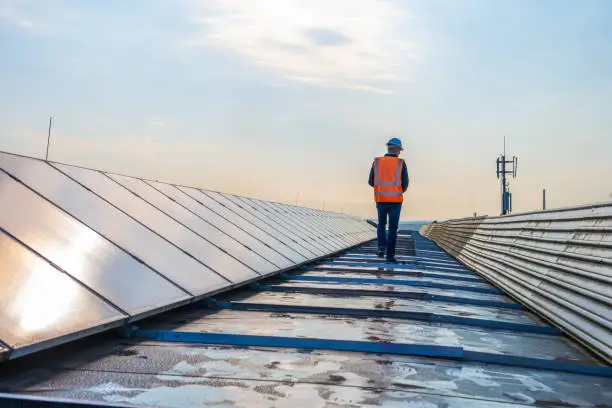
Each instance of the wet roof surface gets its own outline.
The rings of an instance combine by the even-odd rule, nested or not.
[[[193,407],[442,407],[587,406],[612,407],[612,378],[498,364],[488,364],[437,357],[328,350],[324,348],[298,349],[287,347],[245,346],[141,340],[106,334],[0,366],[0,392],[37,399],[126,406]],[[281,337],[298,340],[328,339],[381,344],[409,344],[459,347],[466,351],[595,365],[602,364],[565,335],[530,332],[548,328],[548,324],[515,303],[433,245],[416,234],[403,234],[400,239],[400,266],[379,268],[374,245],[369,243],[324,261],[265,281],[255,287],[228,292],[217,297],[218,302],[192,305],[139,322],[139,330],[161,333],[216,333],[232,335]],[[516,330],[493,327],[498,323],[515,324]],[[490,289],[492,293],[474,292],[473,288]]]

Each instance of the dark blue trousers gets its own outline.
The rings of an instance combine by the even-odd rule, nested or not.
[[[377,204],[378,218],[378,227],[377,231],[378,247],[383,250],[386,248],[386,258],[389,259],[394,258],[396,249],[397,233],[399,222],[402,205],[402,203],[386,203],[382,202]],[[389,226],[388,237],[386,231],[387,217]]]

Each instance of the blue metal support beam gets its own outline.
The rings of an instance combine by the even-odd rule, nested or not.
[[[332,268],[325,266],[319,267],[315,267],[311,269],[306,269],[306,271],[320,271],[330,273],[343,273],[341,274],[350,273],[373,274],[377,275],[381,274],[403,276],[421,277],[428,278],[453,280],[466,282],[483,283],[487,283],[482,279],[475,276],[473,277],[448,275],[444,275],[443,272],[437,273],[416,271],[414,272],[410,272],[398,270],[394,270],[379,268],[378,270],[366,269],[335,268]]]
[[[473,275],[473,272],[465,268],[459,268],[440,266],[442,267],[433,267],[425,265],[407,264],[401,262],[392,264],[381,262],[383,263],[360,262],[338,261],[325,261],[319,264],[322,265],[348,266],[357,267],[370,267],[383,268],[406,269],[410,270],[413,269],[423,269],[440,272],[444,271],[448,272],[463,273]]]
[[[523,306],[517,303],[512,303],[497,301],[493,301],[453,296],[439,295],[421,292],[397,291],[335,288],[309,287],[269,285],[256,284],[251,287],[256,290],[263,291],[293,293],[301,293],[331,295],[359,297],[380,297],[389,298],[412,299],[430,301],[436,301],[485,307],[492,307],[504,309],[524,310]]]
[[[377,278],[373,279],[351,278],[345,277],[315,276],[309,276],[285,274],[281,274],[277,276],[281,279],[297,281],[319,282],[334,283],[362,284],[385,285],[413,286],[418,287],[426,287],[448,289],[482,293],[499,294],[503,294],[503,292],[497,289],[493,288],[470,287],[466,286],[446,284],[424,281],[403,280],[381,279]]]
[[[439,346],[435,345],[338,340],[311,338],[304,338],[211,333],[195,332],[186,332],[163,330],[141,330],[135,329],[124,334],[139,339],[166,342],[173,342],[212,345],[226,345],[246,347],[267,347],[290,348],[312,350],[328,350],[348,352],[377,353],[410,356],[420,356],[449,359],[470,362],[529,368],[605,377],[612,377],[612,367],[577,363],[566,361],[544,359],[469,351],[459,347]]]
[[[212,308],[232,310],[289,313],[330,315],[339,316],[347,316],[367,318],[381,318],[402,319],[440,323],[444,323],[478,327],[490,329],[551,335],[561,335],[561,330],[551,326],[542,326],[466,317],[431,313],[393,310],[365,309],[293,305],[218,301],[214,299],[209,299],[206,304]]]

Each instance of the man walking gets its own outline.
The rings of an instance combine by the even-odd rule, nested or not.
[[[397,233],[404,194],[408,187],[409,183],[407,167],[404,160],[398,157],[403,149],[401,139],[393,138],[387,142],[388,153],[383,157],[376,158],[370,171],[369,185],[373,187],[378,214],[378,228],[377,232],[378,244],[377,256],[382,258],[386,254],[386,261],[390,263],[396,263],[395,254],[397,237]],[[386,233],[387,217],[389,222],[388,238]]]

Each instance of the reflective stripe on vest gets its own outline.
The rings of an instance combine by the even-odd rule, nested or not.
[[[404,193],[392,192],[375,192],[375,195],[378,196],[402,196],[403,194]]]

